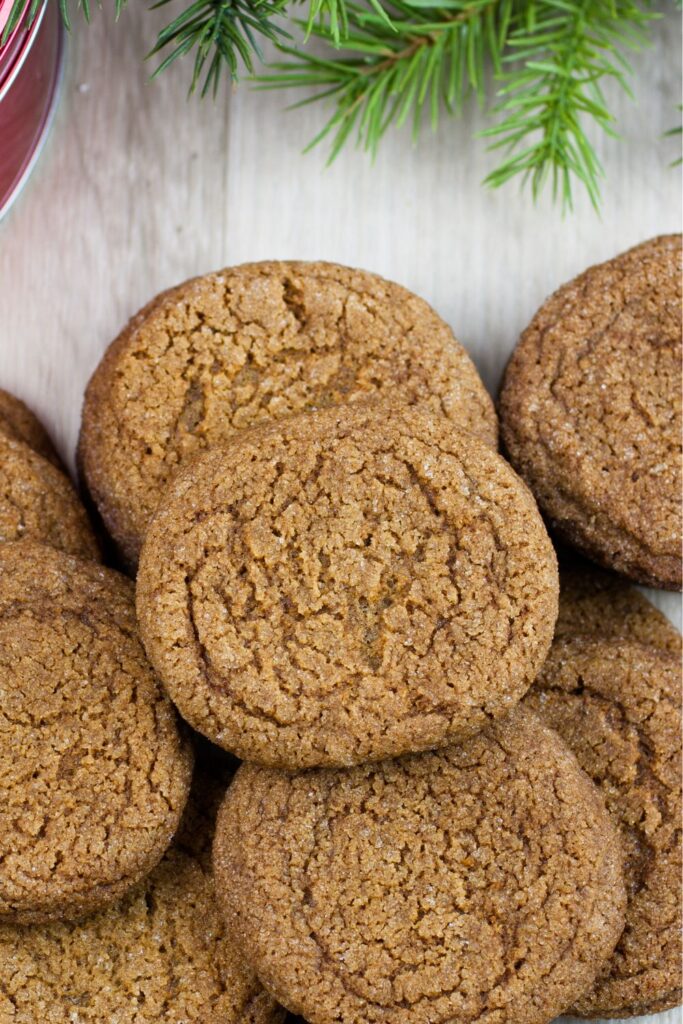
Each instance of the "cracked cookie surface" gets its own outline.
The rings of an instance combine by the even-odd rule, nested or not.
[[[201,733],[245,759],[289,768],[351,764],[433,747],[477,731],[519,701],[543,662],[551,640],[557,611],[557,572],[554,552],[530,493],[505,461],[471,434],[456,431],[449,419],[415,408],[398,411],[378,403],[327,410],[251,431],[198,459],[174,480],[146,536],[137,579],[137,611],[146,651],[180,712]]]
[[[560,289],[542,306],[522,336],[507,367],[499,404],[502,436],[512,462],[526,480],[557,532],[593,559],[636,580],[657,587],[681,588],[681,236],[658,237],[588,271]]]
[[[605,639],[615,639],[620,637],[667,651],[681,657],[681,635],[668,618],[634,587],[615,576],[586,565],[572,569],[564,567],[560,559],[560,585],[559,610],[555,630],[555,639],[571,639],[580,636],[590,636]]]
[[[132,584],[119,574],[46,547],[24,543],[0,545],[0,893],[0,919],[25,922],[85,914],[121,896],[160,860],[178,824],[191,782],[191,751],[179,735],[174,709],[155,678],[137,634]]]
[[[538,679],[523,702],[561,735],[603,794],[607,807],[621,828],[628,899],[625,928],[607,970],[575,1004],[573,1012],[589,1017],[639,1015],[673,1007],[681,1000],[681,775],[681,685],[679,657],[632,641],[579,638],[556,641]]]
[[[313,1024],[443,1024],[545,1024],[582,993],[609,956],[623,927],[624,888],[618,835],[598,793],[560,737],[518,707],[509,716],[458,746],[343,771],[322,769],[296,774],[246,765],[239,770],[219,813],[213,853],[217,893],[229,924],[266,987],[284,1005]]]
[[[25,403],[12,394],[0,388],[0,432],[15,440],[22,441],[57,467],[62,468],[61,462],[56,452],[49,436],[42,424]]]
[[[86,391],[79,451],[81,473],[107,527],[130,567],[136,563],[143,536],[169,478],[193,455],[258,422],[384,393],[403,401],[427,400],[457,425],[475,431],[496,445],[497,425],[493,405],[467,353],[427,303],[400,286],[369,273],[328,263],[266,262],[239,266],[191,280],[157,297],[134,318],[106,352]]]
[[[209,863],[205,863],[203,850],[210,842],[203,806],[196,813],[185,814],[177,840],[148,878],[114,906],[80,922],[61,922],[24,926],[0,924],[0,1024],[135,1024],[280,1024],[283,1015],[244,962],[218,913]],[[187,810],[192,813],[194,800],[192,796]]]
[[[22,441],[13,439],[9,434],[0,430],[0,543],[23,540],[39,542],[84,558],[99,559],[99,549],[85,511],[66,475]]]

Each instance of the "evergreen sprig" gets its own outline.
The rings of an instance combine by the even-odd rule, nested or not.
[[[259,38],[280,42],[290,37],[285,29],[274,19],[284,12],[288,0],[191,0],[187,7],[161,30],[148,57],[166,54],[153,73],[153,78],[180,58],[193,53],[194,61],[189,92],[194,92],[202,79],[201,95],[218,90],[223,71],[227,70],[232,80],[237,80],[241,68],[250,73],[254,71],[254,59],[263,60]],[[13,6],[0,42],[4,42],[26,12],[29,27],[44,4],[54,0],[13,0]],[[345,0],[312,0],[323,14],[337,5],[343,6]],[[69,7],[74,0],[57,0],[66,27],[71,28]],[[86,21],[91,21],[91,0],[75,0],[76,6],[80,8]],[[116,19],[120,16],[127,0],[114,0]],[[156,0],[151,9],[165,7],[171,0]],[[103,0],[94,0],[99,8]]]
[[[400,126],[410,117],[415,136],[425,113],[435,127],[442,110],[457,115],[472,92],[485,104],[487,99],[487,69],[499,85],[491,113],[496,122],[482,134],[491,140],[491,149],[504,149],[504,160],[485,180],[496,188],[518,175],[529,180],[535,197],[548,179],[554,195],[571,207],[575,180],[583,185],[596,208],[603,171],[590,138],[590,124],[614,136],[614,123],[601,88],[605,80],[613,80],[629,93],[627,51],[639,48],[646,40],[645,29],[654,16],[648,5],[626,0],[446,0],[435,7],[431,0],[390,0],[390,28],[361,2],[347,2],[349,29],[340,51],[328,26],[318,26],[313,34],[329,45],[329,53],[321,56],[283,44],[279,47],[286,59],[276,61],[256,80],[261,88],[305,87],[319,90],[304,100],[333,99],[334,111],[308,148],[331,136],[330,160],[353,134],[361,146],[373,153],[390,125]]]
[[[585,128],[591,123],[607,134],[615,137],[614,122],[606,103],[601,84],[610,79],[631,95],[627,76],[632,72],[624,52],[640,48],[645,40],[644,29],[654,15],[631,0],[567,0],[561,3],[538,3],[530,5],[526,16],[508,37],[509,54],[504,61],[513,68],[506,70],[493,113],[503,119],[481,134],[494,140],[491,149],[503,149],[510,154],[485,180],[496,188],[517,175],[530,180],[534,197],[550,177],[554,197],[561,193],[564,202],[571,207],[573,178],[582,183],[596,209],[599,203],[599,184],[604,172]]]
[[[328,136],[332,138],[330,156],[332,161],[355,129],[361,145],[374,154],[389,125],[403,125],[409,118],[416,134],[425,111],[436,127],[442,105],[453,114],[460,110],[468,94],[475,93],[484,101],[487,62],[500,71],[507,24],[512,12],[513,0],[444,0],[437,11],[427,0],[392,0],[382,14],[354,0],[346,0],[349,31],[341,46],[348,57],[340,58],[334,53],[324,57],[283,44],[279,48],[289,59],[271,63],[271,73],[255,79],[261,88],[303,86],[321,90],[296,106],[324,98],[334,98],[336,110],[309,145],[309,149]],[[322,24],[311,29],[315,37],[333,43],[328,26]]]
[[[153,77],[164,71],[173,62],[189,53],[194,53],[194,63],[189,92],[194,91],[202,78],[201,96],[210,91],[215,95],[225,68],[233,80],[238,80],[240,63],[250,74],[253,70],[253,57],[263,60],[258,37],[265,38],[277,43],[288,37],[286,31],[273,19],[284,11],[287,0],[194,0],[189,7],[160,32],[149,57],[169,51],[153,73]],[[157,0],[152,9],[163,7],[171,0]]]
[[[443,112],[457,116],[470,96],[487,108],[493,123],[482,134],[501,155],[501,163],[487,176],[486,183],[495,188],[521,176],[536,197],[546,183],[565,205],[571,206],[575,182],[582,185],[597,208],[603,171],[591,140],[596,130],[614,137],[616,127],[602,88],[609,81],[630,92],[631,69],[625,55],[646,43],[648,24],[655,16],[652,0],[303,0],[308,10],[289,21],[302,35],[303,45],[295,47],[281,17],[290,14],[287,0],[187,0],[188,5],[160,32],[150,55],[160,57],[155,76],[183,57],[194,57],[189,91],[216,92],[224,72],[234,80],[262,59],[260,42],[267,39],[277,46],[281,57],[253,79],[259,88],[303,87],[309,92],[297,106],[321,100],[332,101],[332,112],[307,149],[328,139],[331,161],[351,138],[374,155],[388,128],[411,122],[414,137],[425,119],[435,128]],[[25,13],[31,23],[45,2],[58,2],[67,28],[74,1],[89,21],[92,4],[103,0],[15,0],[2,36],[5,40]],[[117,18],[127,0],[113,0]],[[165,7],[169,0],[157,0],[154,7]]]
[[[331,40],[334,46],[338,47],[349,38],[349,16],[347,0],[309,0],[309,12],[305,27],[304,41],[307,43],[317,24],[325,39]],[[391,20],[381,0],[367,0],[370,7],[387,27],[391,27]],[[300,26],[304,23],[299,19],[295,19]]]

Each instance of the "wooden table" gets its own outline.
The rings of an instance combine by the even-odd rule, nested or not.
[[[151,84],[142,57],[152,43],[160,18],[132,4],[115,27],[109,15],[97,15],[90,29],[78,25],[70,42],[65,91],[50,142],[26,191],[0,229],[0,384],[25,398],[44,418],[66,458],[73,459],[83,388],[105,346],[132,313],[158,291],[193,274],[232,263],[261,258],[330,259],[375,270],[410,287],[430,301],[468,347],[489,387],[495,391],[506,359],[520,331],[549,291],[582,269],[656,233],[681,230],[681,174],[669,168],[676,145],[662,134],[677,121],[680,92],[680,26],[671,12],[656,26],[654,47],[634,58],[636,102],[617,94],[613,103],[624,142],[597,140],[607,177],[601,220],[580,195],[574,215],[565,217],[545,199],[536,206],[513,186],[492,194],[479,186],[492,161],[481,140],[471,138],[484,122],[473,108],[459,125],[445,122],[436,136],[426,131],[418,150],[405,132],[389,135],[375,163],[350,148],[326,171],[323,151],[304,157],[300,151],[320,125],[321,111],[313,107],[285,115],[287,95],[224,90],[216,102],[185,101],[189,68],[179,66]],[[653,597],[675,621],[680,618],[680,598],[656,593]],[[669,1024],[682,1020],[677,1010],[648,1020]]]

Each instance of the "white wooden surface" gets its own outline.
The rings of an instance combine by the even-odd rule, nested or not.
[[[654,234],[681,229],[681,183],[679,173],[668,168],[676,145],[661,134],[676,122],[680,90],[680,25],[672,12],[656,28],[654,47],[635,58],[637,103],[617,95],[614,102],[624,142],[598,142],[608,176],[601,220],[580,196],[574,216],[564,217],[545,200],[536,207],[514,187],[492,194],[479,186],[491,164],[482,142],[471,138],[483,121],[474,109],[460,125],[445,122],[437,136],[426,133],[418,150],[404,132],[389,137],[375,163],[351,149],[326,171],[323,151],[304,157],[300,151],[320,124],[321,112],[314,107],[286,115],[283,110],[290,97],[241,89],[211,102],[185,101],[188,68],[178,67],[151,85],[141,58],[152,43],[159,18],[132,4],[116,27],[108,16],[98,16],[90,29],[78,28],[70,41],[66,86],[51,139],[28,189],[0,228],[0,385],[18,393],[43,416],[66,457],[72,460],[84,386],[104,347],[133,312],[158,291],[193,274],[240,261],[264,258],[323,258],[368,268],[399,281],[429,299],[468,347],[489,387],[495,390],[507,356],[520,331],[549,291],[580,270]],[[680,619],[680,598],[655,595],[675,622]],[[682,1019],[678,1010],[646,1019],[671,1024]]]

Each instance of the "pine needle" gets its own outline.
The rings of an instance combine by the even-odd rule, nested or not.
[[[607,106],[601,86],[610,79],[630,94],[628,79],[631,70],[623,51],[637,49],[645,43],[644,28],[653,15],[631,0],[586,0],[555,2],[544,0],[529,5],[528,17],[510,34],[501,88],[492,114],[500,116],[499,122],[480,134],[494,140],[489,148],[506,152],[505,160],[486,178],[486,184],[496,188],[517,176],[530,183],[534,199],[549,182],[553,196],[567,208],[573,207],[573,182],[582,184],[596,210],[600,204],[600,181],[605,175],[586,128],[590,125],[611,136],[615,136],[614,120]]]
[[[279,46],[283,59],[271,63],[268,72],[254,79],[258,88],[287,88],[295,86],[315,91],[302,102],[322,99],[334,102],[334,110],[307,149],[328,139],[332,161],[350,138],[373,155],[389,127],[411,121],[415,136],[426,118],[435,129],[443,112],[457,115],[472,96],[485,106],[491,71],[499,85],[492,113],[498,121],[482,134],[492,140],[490,149],[503,151],[502,161],[485,182],[495,188],[519,176],[528,183],[535,198],[548,184],[555,199],[571,208],[575,183],[581,183],[597,210],[604,172],[591,141],[594,128],[614,137],[615,125],[601,88],[606,80],[614,81],[630,95],[630,67],[624,54],[646,43],[646,27],[654,16],[648,4],[624,0],[445,0],[436,7],[432,0],[393,0],[384,6],[391,25],[363,0],[344,0],[347,32],[339,52],[321,56],[287,45]],[[334,26],[307,22],[305,32],[337,49],[341,44]]]
[[[9,18],[0,37],[0,45],[4,44],[28,8],[27,21],[27,27],[31,26],[40,11],[48,0],[14,0]],[[66,29],[70,30],[71,26],[70,7],[70,0],[57,0],[62,20]],[[89,23],[91,18],[91,11],[90,0],[76,0],[76,6],[82,10],[85,21]],[[114,0],[115,17],[117,21],[126,5],[126,0]],[[97,6],[101,8],[101,0],[96,0]]]
[[[211,91],[215,97],[224,69],[228,71],[231,78],[236,81],[242,68],[251,74],[255,57],[262,61],[259,37],[276,42],[288,38],[287,32],[272,20],[284,10],[286,0],[196,0],[159,33],[155,45],[147,57],[152,57],[167,49],[166,55],[153,73],[154,78],[181,57],[194,52],[194,63],[189,92],[194,92],[203,77],[200,91],[202,96]],[[163,7],[171,0],[157,0],[152,9]]]
[[[304,87],[320,90],[313,98],[333,98],[336,108],[309,148],[330,137],[332,161],[352,134],[363,148],[374,154],[389,126],[411,121],[416,136],[425,117],[435,129],[443,109],[459,112],[468,96],[475,95],[484,103],[487,66],[502,66],[504,37],[499,25],[509,22],[514,0],[446,0],[437,8],[424,0],[392,0],[380,14],[374,7],[352,0],[346,0],[348,32],[342,43],[343,57],[319,55],[284,44],[278,48],[286,59],[271,63],[269,73],[254,78],[258,88]],[[334,45],[335,41],[329,25],[298,23],[314,37]]]
[[[441,0],[299,0],[309,5],[305,17],[290,19],[308,40],[323,44],[323,54],[294,46],[279,17],[288,13],[286,0],[186,0],[188,6],[161,31],[149,56],[159,56],[155,77],[183,57],[193,58],[189,92],[215,93],[225,76],[237,81],[244,70],[252,76],[263,39],[276,43],[281,57],[252,80],[262,89],[300,87],[307,93],[297,106],[321,100],[332,104],[331,113],[307,148],[328,142],[330,161],[352,140],[374,155],[389,128],[410,124],[415,138],[426,120],[435,130],[444,113],[457,117],[471,98],[484,108],[491,102],[494,123],[482,133],[501,160],[485,181],[496,188],[518,177],[529,185],[535,198],[547,186],[564,208],[572,205],[575,185],[582,186],[597,209],[604,173],[592,141],[595,131],[614,137],[617,130],[603,91],[604,84],[611,81],[630,95],[631,70],[625,55],[647,43],[647,27],[655,16],[651,0]],[[46,2],[57,2],[67,28],[74,2],[89,21],[92,0],[15,0],[1,39],[5,40],[25,14],[30,24]],[[117,18],[127,0],[114,0]],[[498,86],[492,101],[490,97],[492,80]],[[164,7],[170,0],[158,0],[154,7]],[[680,11],[681,0],[671,0]]]

